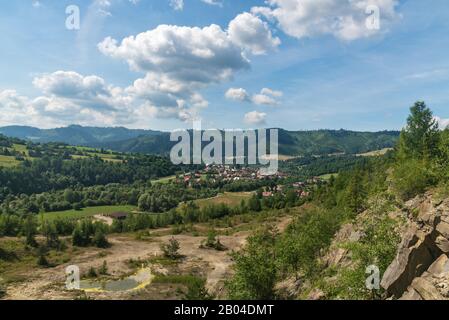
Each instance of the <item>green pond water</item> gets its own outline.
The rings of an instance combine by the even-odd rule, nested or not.
[[[146,284],[150,284],[152,278],[152,274],[150,269],[142,269],[134,275],[123,279],[118,280],[100,281],[88,280],[84,280],[80,282],[80,289],[88,291],[100,291],[115,292],[128,291],[138,289],[141,285]]]
[[[132,290],[139,286],[138,282],[132,279],[125,279],[121,280],[109,281],[104,282],[88,281],[81,281],[80,288],[83,290],[88,290],[97,289],[103,291],[110,291],[115,292]]]

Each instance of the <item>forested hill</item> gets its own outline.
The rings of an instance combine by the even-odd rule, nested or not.
[[[340,153],[351,154],[355,154],[388,148],[392,148],[396,143],[400,133],[395,131],[371,132],[358,132],[343,130],[294,131],[288,131],[279,129],[279,154],[290,156],[319,155],[324,155]],[[107,142],[96,146],[121,152],[151,153],[160,154],[167,154],[173,145],[170,141],[168,132],[151,136],[145,135],[139,137],[116,142]]]
[[[306,131],[290,131],[280,130],[279,135],[279,153],[286,155],[324,155],[338,153],[354,154],[363,153],[375,150],[380,150],[386,148],[391,148],[395,145],[400,133],[396,131],[368,132],[359,132],[343,130],[328,130]]]
[[[51,129],[41,129],[33,127],[23,126],[9,126],[0,128],[0,134],[7,136],[35,142],[45,143],[50,142],[60,142],[72,145],[80,145],[94,147],[102,143],[121,141],[133,138],[136,138],[142,135],[149,136],[162,134],[163,132],[147,130],[133,130],[121,127],[108,128],[94,127],[84,127],[76,125],[72,125],[67,127]]]
[[[103,148],[121,152],[129,152],[167,155],[174,143],[170,142],[170,134],[165,132],[146,130],[135,130],[123,128],[104,128],[73,126],[62,128],[45,130],[29,127],[12,126],[0,128],[0,133],[9,136],[39,142],[61,142],[73,145],[80,145],[98,148]],[[315,155],[324,155],[337,153],[356,154],[393,147],[399,136],[399,131],[365,132],[359,132],[343,130],[292,131],[280,129],[279,134],[279,153],[288,156]]]
[[[35,194],[55,190],[70,188],[114,184],[112,183],[130,184],[173,175],[178,172],[183,170],[183,166],[174,166],[168,158],[154,155],[127,154],[85,147],[76,147],[58,143],[37,144],[23,141],[17,138],[8,138],[0,134],[0,203],[8,194]]]

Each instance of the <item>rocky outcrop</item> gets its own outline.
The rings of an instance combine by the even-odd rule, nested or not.
[[[401,297],[403,293],[414,279],[422,274],[433,262],[438,254],[435,243],[434,244],[435,233],[431,230],[425,230],[425,231],[417,229],[416,225],[412,225],[405,235],[399,249],[396,257],[384,274],[381,284],[383,288],[387,291],[387,294],[397,298]]]
[[[404,233],[395,258],[384,274],[381,283],[388,296],[396,299],[407,300],[434,300],[447,299],[449,295],[449,200],[441,201],[434,201],[432,194],[427,194],[407,202],[405,206],[409,221],[407,229]]]
[[[449,259],[446,254],[442,254],[421,276],[414,279],[406,291],[399,300],[439,300],[448,299],[449,295]]]
[[[283,299],[289,300],[290,299],[294,299],[297,295],[301,287],[302,285],[303,287],[303,282],[300,278],[296,277],[290,277],[276,284],[275,289],[277,293],[277,295]]]
[[[344,224],[340,229],[335,236],[331,245],[328,251],[322,260],[324,266],[328,267],[333,266],[337,266],[341,267],[349,265],[351,261],[348,250],[342,247],[340,243],[346,243],[355,242],[359,241],[362,235],[360,231],[357,231],[354,224]]]

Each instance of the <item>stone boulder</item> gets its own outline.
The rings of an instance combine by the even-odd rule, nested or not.
[[[449,253],[449,240],[440,235],[436,238],[435,242],[436,246],[444,253]]]
[[[394,260],[387,269],[384,274],[380,285],[386,290],[388,296],[392,296],[395,298],[400,298],[410,285],[415,278],[420,276],[425,271],[429,268],[429,267],[441,253],[441,252],[435,244],[436,235],[433,229],[426,229],[419,228],[416,224],[412,224],[409,229],[405,234],[401,243],[397,254]]]
[[[449,223],[445,222],[446,221],[442,221],[437,225],[436,229],[440,234],[442,236],[447,239],[449,238]]]
[[[413,280],[411,287],[421,296],[423,300],[444,300],[445,298],[440,293],[434,284],[424,277],[420,277]]]
[[[446,254],[442,254],[429,268],[427,271],[432,274],[436,276],[444,275],[445,274],[449,274],[449,259],[447,255]]]
[[[408,289],[401,298],[398,299],[400,300],[423,300],[421,296],[419,294],[414,288],[410,286]]]

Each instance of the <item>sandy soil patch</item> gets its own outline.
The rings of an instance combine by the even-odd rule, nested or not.
[[[109,273],[113,276],[120,277],[132,271],[127,262],[131,259],[144,261],[161,254],[160,245],[169,241],[173,237],[180,242],[180,253],[185,257],[180,264],[180,270],[188,270],[194,267],[200,267],[207,278],[206,286],[211,292],[219,294],[222,290],[223,282],[229,274],[233,262],[229,255],[231,250],[238,250],[244,246],[250,231],[242,231],[229,236],[219,236],[221,243],[227,247],[229,251],[218,251],[199,248],[205,237],[197,237],[189,235],[169,235],[157,236],[148,241],[140,241],[126,235],[116,235],[108,237],[113,247],[106,250],[92,248],[84,249],[68,263],[54,268],[46,269],[37,269],[35,273],[31,275],[29,281],[14,284],[8,287],[6,299],[34,300],[45,299],[72,299],[76,296],[75,292],[65,290],[65,268],[70,265],[76,265],[80,268],[81,274],[87,273],[90,267],[98,268],[106,261]],[[123,293],[102,293],[94,298],[107,299],[126,299],[127,295]],[[276,224],[279,230],[283,231],[291,221],[292,217],[281,217]]]

